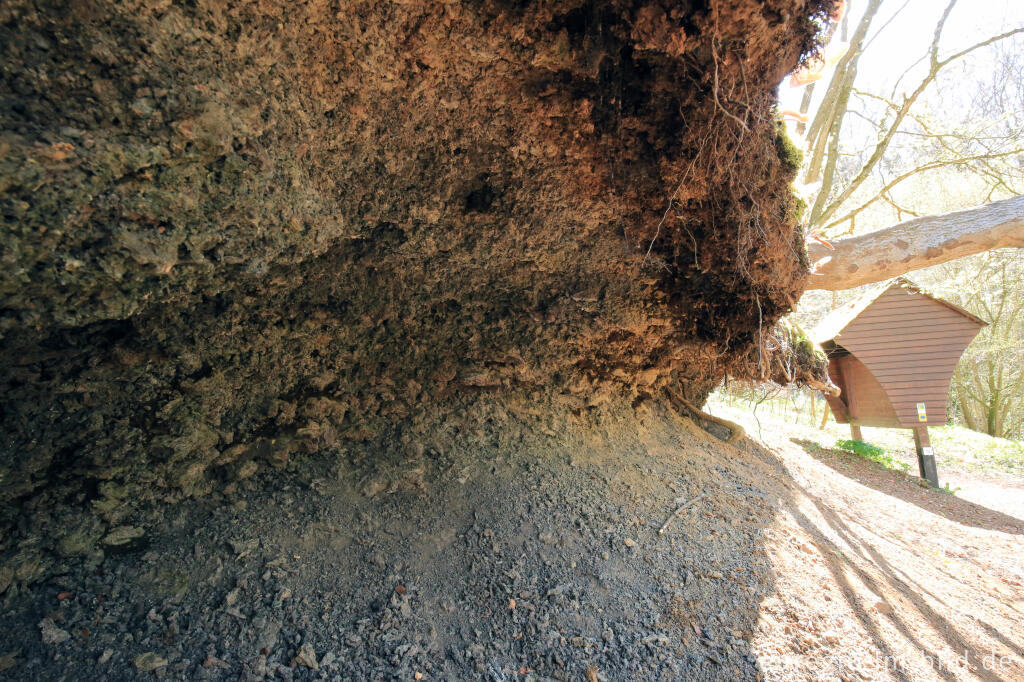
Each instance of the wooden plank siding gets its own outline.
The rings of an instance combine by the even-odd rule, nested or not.
[[[978,322],[928,296],[894,285],[879,296],[841,331],[834,341],[856,357],[841,357],[842,369],[857,381],[857,400],[861,425],[910,427],[946,424],[949,383],[961,354],[982,327]],[[926,403],[927,422],[918,421],[917,403]],[[877,402],[877,406],[869,407],[869,402]]]

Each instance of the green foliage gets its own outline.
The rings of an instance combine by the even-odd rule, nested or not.
[[[800,225],[802,225],[808,209],[808,203],[802,198],[798,196],[795,199],[793,213],[794,222]]]
[[[840,439],[836,441],[836,446],[841,449],[878,464],[886,468],[900,470],[905,472],[909,470],[909,465],[905,462],[895,459],[886,453],[885,449],[881,447],[861,441],[845,439]]]
[[[824,351],[816,344],[811,339],[807,333],[797,322],[793,317],[786,317],[779,321],[778,326],[780,330],[784,330],[790,343],[794,349],[810,356],[818,356],[824,361],[826,358]]]
[[[793,381],[799,384],[810,381],[824,384],[828,383],[827,367],[828,361],[824,351],[810,339],[808,335],[792,317],[786,317],[779,321],[773,331],[775,337],[784,348],[784,361],[792,376]]]
[[[959,426],[948,425],[930,429],[932,436],[932,443],[937,453],[941,454],[943,462],[953,464],[962,470],[986,474],[991,473],[1002,473],[1017,476],[1024,476],[1024,443],[991,436]]]
[[[951,495],[955,495],[961,489],[960,487],[950,488],[948,481],[941,487],[937,488],[938,491]]]
[[[851,452],[859,456],[871,459],[881,456],[885,454],[884,448],[872,444],[857,440],[839,439],[836,444],[838,448]]]

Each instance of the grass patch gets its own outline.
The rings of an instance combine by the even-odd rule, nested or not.
[[[905,472],[909,471],[909,463],[896,459],[887,454],[886,450],[879,446],[857,440],[839,439],[836,443],[836,447],[862,458],[876,463],[886,468],[898,470]]]
[[[959,487],[951,488],[949,483],[947,482],[941,487],[937,488],[938,491],[951,495],[955,496],[957,492],[962,489]]]

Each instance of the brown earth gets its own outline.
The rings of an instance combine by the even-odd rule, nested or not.
[[[917,505],[933,513],[964,524],[1013,533],[1024,533],[1024,482],[1017,477],[982,477],[942,468],[941,482],[952,491],[938,496],[918,475],[916,460],[906,473],[867,463],[855,455],[833,448],[822,448],[815,443],[794,437],[791,441],[828,466],[866,486]],[[968,486],[965,491],[960,485]]]
[[[742,411],[716,406],[717,410],[741,422],[776,454],[796,490],[792,505],[780,512],[772,557],[781,577],[777,584],[779,596],[764,601],[762,618],[769,626],[761,652],[779,665],[778,678],[1017,680],[1024,674],[1024,513],[1014,514],[1016,507],[967,499],[925,486],[918,478],[836,450],[819,447],[800,436],[791,424],[770,416],[753,417]],[[1007,475],[1002,482],[1004,492],[1019,494],[1024,481]],[[960,478],[960,472],[944,470],[944,477]],[[779,642],[779,628],[791,638]]]
[[[380,451],[360,445],[253,477],[194,504],[171,506],[140,542],[85,566],[73,562],[45,582],[9,589],[0,618],[0,663],[9,679],[196,679],[601,680],[1019,680],[1024,673],[1024,527],[993,529],[978,515],[938,515],[919,501],[869,488],[791,442],[783,424],[765,431],[765,442],[749,439],[730,447],[650,400],[636,408],[619,400],[576,420],[520,402],[484,397],[432,416],[443,421],[428,440]],[[957,499],[904,482],[916,492],[946,501]]]
[[[0,588],[44,577],[57,558],[95,557],[127,539],[113,532],[158,503],[201,499],[254,473],[350,443],[423,439],[425,411],[483,391],[532,401],[559,414],[583,414],[613,399],[643,399],[671,383],[699,403],[725,372],[766,374],[764,332],[794,303],[806,280],[806,266],[789,183],[797,163],[774,119],[774,85],[812,48],[829,3],[823,0],[443,2],[168,2],[164,0],[41,2],[11,0],[0,5],[0,184],[4,225],[0,238],[0,429]]]
[[[806,266],[788,185],[796,163],[773,118],[774,86],[811,48],[828,3],[811,0],[680,2],[197,2],[77,0],[69,3],[11,1],[0,4],[0,187],[4,224],[0,239],[0,593],[0,674],[13,679],[96,678],[281,679],[1020,679],[1024,674],[1021,534],[1015,520],[886,480],[893,495],[861,484],[788,440],[723,445],[656,399],[670,385],[698,404],[724,374],[774,376],[765,331],[794,303],[806,281]]]

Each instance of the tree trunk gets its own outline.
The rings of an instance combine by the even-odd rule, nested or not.
[[[968,428],[975,431],[980,431],[978,419],[976,417],[976,402],[962,385],[957,384],[956,389],[959,400],[962,415],[965,423]]]
[[[849,51],[839,60],[822,101],[807,133],[807,142],[812,152],[804,183],[814,183],[820,179],[829,137],[838,136],[846,110],[850,94],[856,75],[858,62],[868,30],[874,17],[881,5],[881,0],[871,0],[855,30]],[[831,188],[831,181],[822,185],[819,195],[822,202],[827,199]],[[848,14],[844,19],[844,28],[848,18]],[[834,158],[835,154],[829,154]]]
[[[843,290],[892,278],[908,272],[997,248],[1024,247],[1024,195],[961,211],[913,219],[875,232],[833,242],[834,251],[820,244],[811,244],[808,248],[809,262],[817,264],[808,285],[809,290]]]

